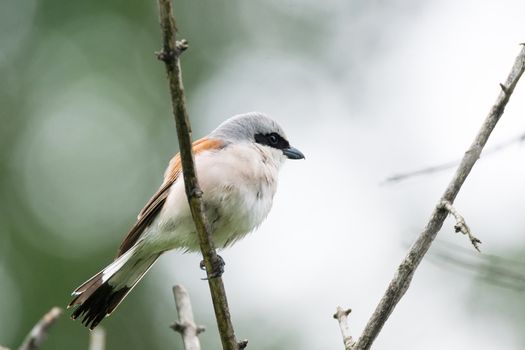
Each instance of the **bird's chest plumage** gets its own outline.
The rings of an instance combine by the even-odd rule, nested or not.
[[[207,219],[211,226],[215,243],[219,247],[224,247],[230,245],[261,224],[270,211],[277,186],[278,165],[269,156],[259,149],[254,147],[236,147],[221,155],[220,161],[211,161],[211,171],[203,174],[201,184],[204,193],[203,197]]]
[[[260,225],[269,213],[277,187],[277,177],[280,163],[265,150],[251,144],[230,146],[216,153],[208,153],[199,155],[196,159],[197,174],[203,194],[203,200],[206,217],[212,231],[212,235],[216,246],[220,248],[230,245]],[[190,250],[199,250],[198,241],[184,191],[183,181],[178,181],[172,187],[158,226],[164,231],[162,235],[166,241],[162,246],[178,247]]]

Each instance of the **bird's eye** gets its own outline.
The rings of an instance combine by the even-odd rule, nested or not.
[[[272,134],[271,133],[268,137],[268,139],[270,143],[270,144],[275,145],[278,143],[278,139],[276,135]]]
[[[277,133],[273,132],[274,133],[266,133],[268,134],[259,133],[254,135],[255,142],[264,145],[274,148],[279,149],[283,149],[289,147],[289,143],[281,136]]]

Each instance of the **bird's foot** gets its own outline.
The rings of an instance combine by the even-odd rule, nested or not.
[[[223,259],[220,255],[215,255],[216,258],[211,260],[212,266],[212,270],[206,278],[202,278],[202,280],[207,280],[209,279],[221,277],[224,272],[224,269],[225,263]],[[200,266],[201,270],[206,270],[206,268],[204,260],[200,261]]]

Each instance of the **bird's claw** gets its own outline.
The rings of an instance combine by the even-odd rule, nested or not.
[[[212,270],[208,275],[208,277],[204,278],[201,279],[203,280],[207,280],[215,278],[221,277],[224,272],[224,269],[225,263],[223,259],[220,255],[216,255],[216,259],[212,259]],[[202,270],[206,270],[206,268],[204,260],[202,260],[199,265],[201,269]]]

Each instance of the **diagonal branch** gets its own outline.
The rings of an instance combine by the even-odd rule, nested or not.
[[[517,57],[505,83],[501,85],[501,91],[474,140],[472,144],[466,152],[456,172],[441,198],[436,205],[426,226],[412,246],[402,262],[361,335],[354,347],[357,350],[369,349],[393,310],[408,288],[417,267],[428,250],[448,214],[448,210],[443,208],[442,203],[447,202],[452,204],[469,173],[480,156],[481,152],[494,128],[502,115],[506,105],[517,83],[525,69],[525,45]]]
[[[202,198],[202,193],[197,179],[192,149],[191,130],[189,119],[186,107],[179,59],[181,54],[187,47],[186,41],[176,42],[176,29],[175,20],[172,14],[171,0],[158,0],[163,46],[162,50],[157,57],[165,63],[171,96],[172,105],[179,143],[182,167],[186,193],[198,236],[201,250],[208,277],[208,280],[223,349],[235,350],[239,347],[235,336],[222,278],[213,274],[215,266],[220,265],[220,259],[217,254],[211,238],[211,233],[204,217]]]
[[[21,346],[20,345],[19,350],[33,350],[39,348],[44,341],[47,337],[47,333],[51,327],[55,323],[62,313],[62,309],[57,307],[53,307],[50,311],[46,313],[32,329],[25,339]]]

